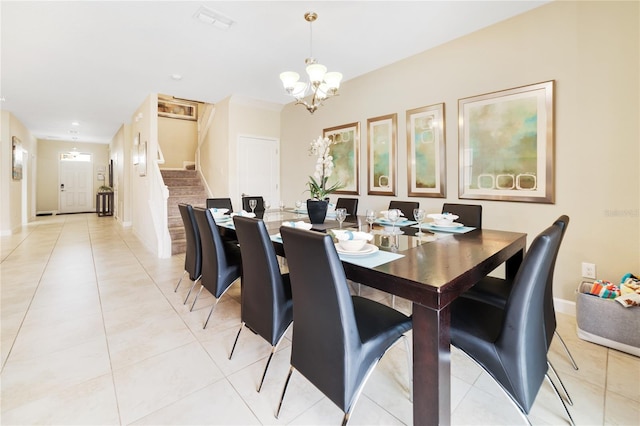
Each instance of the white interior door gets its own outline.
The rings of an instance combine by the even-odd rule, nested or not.
[[[94,193],[93,188],[93,164],[91,154],[62,153],[60,157],[59,164],[59,213],[66,213],[88,212],[93,210],[92,198]]]
[[[255,196],[262,196],[266,200],[270,200],[272,206],[277,206],[280,199],[280,187],[279,180],[280,176],[279,163],[279,143],[277,139],[260,138],[254,137],[240,136],[238,142],[238,165],[239,187],[240,195],[244,194]]]

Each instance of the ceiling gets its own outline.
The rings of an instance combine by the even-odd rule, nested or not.
[[[309,25],[302,16],[308,11],[318,12],[318,19],[313,25],[313,55],[331,71],[341,71],[344,76],[343,82],[544,4],[549,1],[197,1],[12,1],[4,0],[0,3],[1,25],[1,75],[0,88],[1,108],[11,112],[39,139],[108,143],[123,123],[128,123],[136,109],[150,93],[160,93],[182,98],[214,103],[233,95],[282,104],[292,101],[284,93],[278,76],[281,71],[292,70],[304,74],[304,59],[310,55]],[[202,5],[236,21],[227,31],[204,23],[194,17]],[[174,73],[183,77],[178,81],[171,78]]]

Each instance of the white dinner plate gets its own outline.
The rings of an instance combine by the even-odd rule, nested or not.
[[[233,219],[232,218],[232,217],[228,215],[223,215],[225,216],[218,217],[214,217],[215,222],[226,222]]]
[[[452,224],[448,225],[438,225],[434,223],[429,223],[428,225],[433,227],[446,229],[447,228],[456,228],[463,227],[464,225],[460,223],[454,222]]]
[[[356,251],[346,251],[341,248],[338,243],[335,243],[336,250],[339,254],[353,256],[363,256],[372,254],[377,252],[380,249],[376,246],[371,244],[365,244],[360,250]]]

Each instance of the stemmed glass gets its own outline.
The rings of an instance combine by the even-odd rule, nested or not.
[[[265,199],[263,203],[264,205],[264,210],[265,208],[263,215],[263,219],[266,219],[267,213],[271,206],[271,204],[269,200],[267,199]]]
[[[392,222],[392,234],[395,234],[395,226],[400,217],[400,210],[396,209],[390,209],[387,216],[388,220]]]
[[[346,218],[347,212],[345,208],[337,208],[335,211],[336,217],[336,219],[339,223],[340,230],[342,228],[342,224]]]
[[[415,234],[418,236],[422,236],[425,235],[422,231],[421,225],[425,218],[426,214],[425,210],[423,209],[417,208],[413,210],[413,214],[415,219],[418,223],[418,227],[419,231]]]
[[[257,205],[257,200],[255,199],[250,199],[249,202],[249,206],[251,210],[252,213],[254,213],[254,211]]]
[[[298,200],[296,200],[295,203],[295,208],[297,217],[303,216],[302,215],[302,201]]]
[[[373,228],[373,224],[376,218],[376,212],[373,210],[367,210],[366,213],[366,220],[369,224],[369,231],[372,232]]]
[[[283,212],[285,208],[285,203],[282,199],[279,203],[279,207],[281,212]]]

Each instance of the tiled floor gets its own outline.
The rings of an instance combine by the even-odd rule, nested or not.
[[[173,289],[183,270],[183,256],[160,260],[141,245],[131,231],[121,229],[112,218],[84,214],[41,217],[15,235],[2,237],[1,254],[2,315],[1,354],[2,370],[1,417],[3,425],[24,424],[339,424],[343,413],[301,376],[294,373],[279,421],[273,417],[288,369],[290,341],[286,339],[275,356],[260,395],[255,391],[269,351],[268,343],[244,330],[232,361],[227,359],[239,322],[239,284],[235,285],[219,304],[206,331],[201,329],[213,297],[201,297],[193,313],[182,304],[190,283],[184,282],[176,294]],[[581,341],[576,337],[574,317],[559,314],[559,329],[581,368],[574,372],[557,341],[552,344],[550,359],[563,378],[576,404],[570,408],[577,425],[640,425],[640,358]],[[455,348],[452,357],[452,423],[457,424],[525,424],[522,418],[492,381]],[[412,405],[409,401],[405,349],[400,343],[385,356],[368,382],[351,418],[351,424],[412,424]],[[544,383],[529,417],[534,425],[567,424],[560,404],[548,385]],[[387,295],[369,290],[369,296],[389,303]],[[407,312],[409,305],[399,300],[396,305]]]

